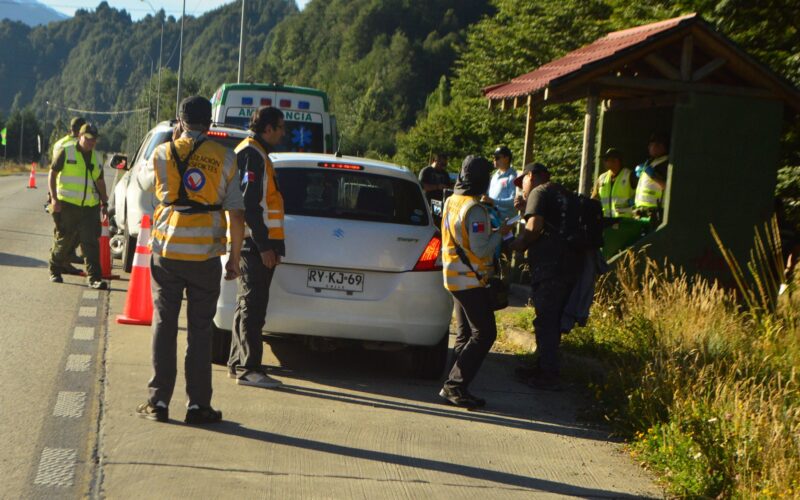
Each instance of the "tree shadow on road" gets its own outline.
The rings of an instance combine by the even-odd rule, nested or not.
[[[627,499],[643,497],[627,494],[622,492],[577,486],[543,479],[437,460],[364,449],[290,436],[244,427],[235,422],[225,421],[217,425],[204,427],[204,430],[242,438],[257,440],[268,444],[287,446],[318,452],[397,465],[405,467],[412,467],[454,475],[472,479],[487,481],[532,492],[544,492],[584,498],[604,498]]]
[[[349,404],[430,415],[594,440],[609,441],[608,431],[577,422],[576,415],[585,402],[577,394],[537,391],[515,381],[511,374],[516,362],[511,355],[494,352],[490,353],[473,385],[474,391],[488,400],[487,407],[476,411],[468,411],[445,404],[438,395],[442,381],[428,381],[409,377],[408,371],[410,360],[401,352],[385,352],[346,348],[327,353],[311,351],[298,342],[279,338],[269,338],[269,345],[280,362],[280,367],[269,367],[269,372],[284,379],[283,390],[290,390],[302,396],[343,402]],[[315,386],[309,386],[302,381],[312,382]]]

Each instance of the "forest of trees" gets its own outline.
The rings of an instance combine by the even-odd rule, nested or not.
[[[747,0],[563,0],[559,2],[527,0],[311,0],[301,12],[292,0],[255,0],[247,3],[246,80],[314,86],[327,91],[340,125],[343,152],[391,159],[417,170],[427,163],[431,151],[443,150],[457,158],[472,153],[488,154],[497,144],[509,144],[517,159],[521,157],[524,123],[521,111],[490,111],[480,93],[481,87],[515,77],[611,31],[696,11],[744,49],[797,86],[800,82],[800,4],[794,1],[751,2]],[[55,105],[98,110],[149,108],[151,121],[174,115],[179,20],[160,13],[133,23],[128,13],[102,3],[92,12],[80,11],[70,20],[33,28],[4,20],[0,24],[0,123],[6,115],[16,124],[23,108],[44,123],[45,134],[61,134],[70,115]],[[240,3],[233,3],[186,21],[184,72],[186,91],[209,95],[221,82],[235,79],[238,49]],[[546,107],[537,119],[536,158],[552,166],[568,184],[576,180],[583,120],[583,103]],[[102,123],[105,149],[132,148],[147,128],[147,112],[126,117],[94,118]],[[786,127],[779,190],[800,199],[800,126],[796,120]],[[155,117],[155,87],[161,22],[165,25],[160,117]]]

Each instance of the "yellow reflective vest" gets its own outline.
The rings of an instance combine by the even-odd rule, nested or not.
[[[53,146],[51,157],[53,160],[57,157],[60,151],[64,148],[66,144],[70,143],[77,143],[77,138],[73,137],[74,136],[68,134],[57,141]]]
[[[473,252],[470,247],[469,229],[466,223],[468,211],[475,206],[480,206],[486,213],[485,231],[491,231],[488,210],[478,202],[478,198],[473,196],[451,195],[445,202],[443,210],[442,227],[442,250],[444,285],[448,291],[461,291],[469,289],[483,287],[491,274],[492,256],[482,259]],[[483,281],[479,281],[475,272],[466,265],[457,254],[456,245],[460,246],[463,250],[473,268],[482,276]]]
[[[64,162],[62,170],[58,172],[56,183],[57,191],[56,195],[59,200],[78,206],[93,207],[100,203],[100,197],[95,183],[102,175],[101,167],[95,151],[91,151],[91,165],[87,166],[83,154],[78,151],[77,146],[74,142],[67,142],[64,147]]]
[[[630,183],[631,174],[631,170],[626,168],[622,168],[612,182],[612,172],[609,170],[602,174],[598,180],[599,187],[598,193],[602,205],[604,217],[614,217],[629,218],[633,217],[633,208],[635,192]]]
[[[245,149],[249,147],[254,149],[264,159],[265,171],[263,176],[264,182],[264,196],[261,202],[265,225],[268,230],[268,237],[272,240],[285,240],[284,223],[284,203],[282,195],[278,189],[275,174],[274,167],[267,152],[255,138],[251,137],[247,137],[239,143],[235,149],[235,153],[238,154]]]
[[[635,196],[635,204],[636,208],[660,208],[662,205],[663,194],[664,188],[656,182],[656,180],[649,175],[643,170],[640,175]],[[667,161],[668,157],[664,156],[654,160],[650,165],[652,168]]]
[[[236,169],[235,157],[232,151],[213,141],[205,140],[194,152],[189,159],[186,171],[182,179],[169,142],[158,146],[152,156],[155,178],[155,196],[161,203],[156,207],[151,235],[151,251],[168,259],[191,261],[203,261],[226,253],[227,218],[221,207],[228,185],[235,181]],[[194,147],[195,140],[186,135],[174,141],[176,151],[181,159],[186,159]],[[188,200],[193,206],[179,204],[180,184],[185,186]]]

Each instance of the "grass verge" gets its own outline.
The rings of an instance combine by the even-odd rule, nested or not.
[[[669,491],[676,496],[695,498],[800,498],[800,375],[800,301],[784,296],[772,310],[748,309],[745,313],[733,293],[701,280],[693,280],[675,268],[661,269],[652,262],[639,262],[631,255],[601,287],[588,325],[563,336],[565,359],[593,359],[600,363],[601,370],[570,366],[564,370],[590,390],[594,403],[588,415],[608,422],[617,434],[629,440],[631,454],[659,473]],[[531,329],[532,311],[528,309],[501,316],[498,323]]]

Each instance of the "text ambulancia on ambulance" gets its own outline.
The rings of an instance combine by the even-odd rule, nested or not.
[[[253,112],[261,106],[273,106],[284,112],[285,132],[283,142],[275,149],[280,152],[333,153],[336,149],[337,130],[335,117],[329,112],[329,101],[326,93],[317,89],[284,85],[251,83],[235,84],[231,83],[220,86],[211,98],[212,108],[212,118],[215,123],[244,128],[248,126]]]

